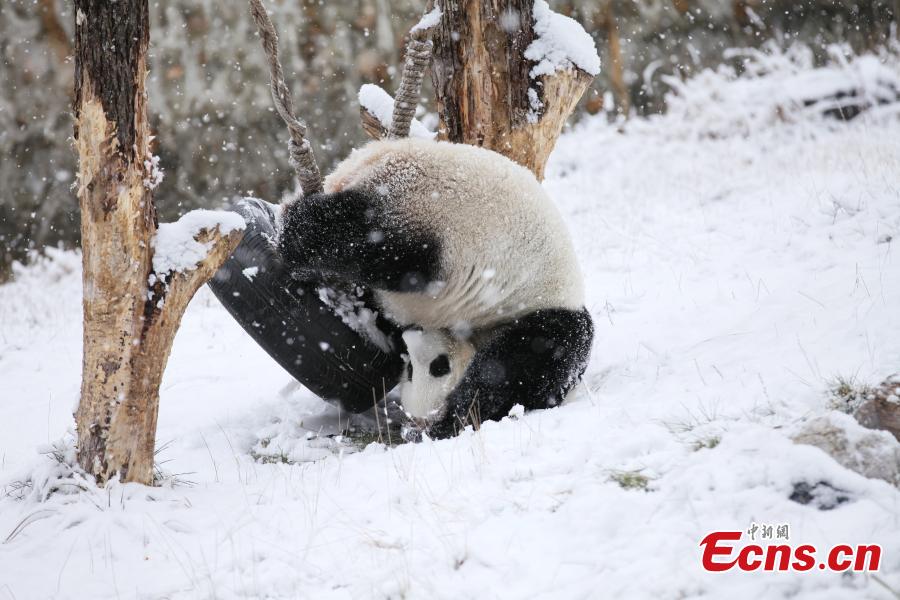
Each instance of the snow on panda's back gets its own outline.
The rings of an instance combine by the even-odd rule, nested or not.
[[[584,304],[582,278],[569,234],[555,205],[529,170],[494,152],[468,145],[417,139],[375,141],[352,153],[326,180],[327,193],[353,188],[373,192],[386,200],[388,216],[403,228],[418,228],[433,233],[441,245],[441,280],[423,293],[378,292],[383,307],[396,322],[429,328],[480,329],[543,308],[580,309]]]

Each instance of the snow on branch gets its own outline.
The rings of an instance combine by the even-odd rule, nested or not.
[[[165,223],[160,225],[153,239],[153,272],[162,275],[172,272],[179,273],[193,270],[208,257],[218,241],[237,231],[243,231],[246,225],[243,218],[236,213],[227,211],[200,210],[189,211],[174,223]],[[217,235],[208,235],[214,231],[218,231]]]
[[[379,86],[372,84],[365,84],[360,89],[358,97],[363,119],[363,123],[367,133],[371,137],[378,139],[386,136],[392,125],[394,108],[394,100],[392,96]],[[435,139],[436,133],[428,130],[417,118],[411,121],[410,137],[429,139]]]
[[[534,22],[534,39],[524,52],[524,57],[535,64],[528,73],[535,84],[527,90],[530,107],[527,116],[528,123],[537,124],[548,109],[547,104],[548,85],[552,85],[550,79],[556,79],[553,83],[564,88],[566,79],[573,79],[583,80],[583,89],[577,94],[579,98],[590,82],[600,71],[601,62],[592,38],[577,21],[569,17],[553,12],[545,0],[535,0],[532,14]]]
[[[435,7],[434,9],[424,15],[418,23],[410,29],[410,33],[415,34],[418,32],[428,30],[433,28],[440,23],[443,14],[439,7]]]
[[[594,41],[579,23],[571,18],[552,11],[545,0],[535,0],[533,11],[535,38],[525,51],[525,58],[536,63],[529,73],[533,80],[543,75],[550,75],[561,70],[577,68],[593,76],[599,75],[601,63]]]

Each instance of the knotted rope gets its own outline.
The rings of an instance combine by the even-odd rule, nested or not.
[[[425,70],[431,61],[433,45],[430,28],[420,28],[411,31],[399,87],[395,97],[391,127],[389,133],[389,138],[403,138],[409,136],[410,128],[418,102],[422,82]]]
[[[323,180],[309,141],[306,137],[308,129],[306,123],[295,115],[291,93],[284,80],[283,70],[279,58],[277,32],[261,0],[249,0],[251,14],[258,30],[269,68],[272,94],[276,110],[286,124],[290,134],[289,150],[291,163],[295,171],[304,195],[323,192]]]

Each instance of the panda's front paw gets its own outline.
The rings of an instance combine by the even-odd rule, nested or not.
[[[425,431],[431,439],[447,439],[455,436],[469,425],[474,425],[476,430],[480,424],[471,418],[472,416],[471,411],[467,407],[451,405],[447,407],[444,413],[426,426]]]
[[[432,423],[426,428],[426,432],[431,439],[447,439],[454,436],[458,433],[458,429],[453,426],[453,420],[449,419],[445,419]]]
[[[422,441],[424,432],[422,428],[415,425],[404,425],[401,429],[401,436],[404,441],[408,443],[418,443]]]

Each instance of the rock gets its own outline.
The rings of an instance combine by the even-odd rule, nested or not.
[[[795,443],[810,445],[819,448],[828,454],[844,467],[869,478],[880,479],[900,488],[900,443],[889,432],[867,429],[850,416],[837,412],[833,412],[806,422],[792,438]]]
[[[858,422],[867,428],[888,431],[900,442],[900,374],[894,374],[886,379],[882,384],[868,392],[859,402],[851,413]]]

